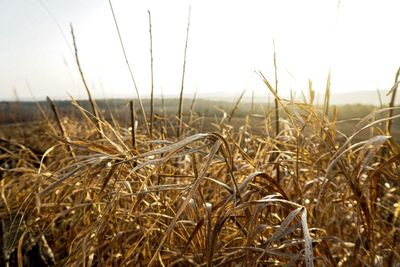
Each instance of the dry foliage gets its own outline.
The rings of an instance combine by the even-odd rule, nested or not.
[[[1,200],[0,204],[2,261],[5,265],[110,266],[283,266],[326,266],[377,265],[394,266],[400,264],[398,237],[400,205],[399,177],[400,147],[380,125],[399,117],[390,112],[391,117],[382,118],[391,108],[377,111],[354,126],[354,135],[346,136],[336,129],[337,122],[328,120],[325,112],[312,104],[285,102],[275,95],[280,107],[279,132],[275,135],[274,111],[265,115],[264,120],[257,127],[263,131],[255,131],[250,122],[256,114],[249,114],[246,123],[240,127],[232,127],[229,115],[214,123],[215,132],[201,133],[201,119],[191,109],[189,122],[156,116],[151,127],[153,139],[147,132],[147,126],[129,128],[119,126],[117,122],[110,123],[85,110],[72,100],[75,109],[79,110],[85,119],[59,118],[50,125],[46,122],[35,132],[28,126],[24,130],[32,141],[42,144],[42,153],[34,152],[25,145],[1,139]],[[363,131],[370,131],[372,138],[357,143],[352,141]],[[167,125],[181,130],[179,140]],[[46,134],[52,142],[41,143]],[[55,134],[56,125],[65,132]]]

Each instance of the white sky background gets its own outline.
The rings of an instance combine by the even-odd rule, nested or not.
[[[261,71],[274,84],[273,54],[273,39],[276,45],[280,93],[287,95],[291,89],[297,92],[307,89],[308,79],[312,79],[315,89],[323,92],[328,71],[332,73],[332,89],[334,93],[363,90],[389,89],[393,83],[394,75],[400,64],[400,38],[399,24],[400,0],[340,0],[326,0],[224,1],[198,0],[186,1],[172,0],[134,1],[112,0],[130,63],[141,94],[149,95],[150,83],[149,27],[147,9],[152,13],[155,94],[160,97],[161,87],[165,95],[178,94],[180,89],[185,38],[189,5],[191,5],[191,22],[185,82],[185,95],[192,95],[196,89],[199,93],[216,92],[230,92],[237,93],[243,90],[261,92],[268,90],[254,71]],[[41,0],[50,12],[51,16],[38,0],[0,0],[0,99],[15,99],[14,88],[21,99],[30,98],[27,81],[37,98],[48,95],[54,98],[68,98],[67,93],[79,98],[86,96],[80,80],[74,57],[68,47],[73,42],[68,28],[71,21],[74,27],[82,67],[93,94],[97,97],[103,97],[102,86],[106,97],[136,97],[131,83],[107,0]],[[51,15],[60,24],[61,32]],[[64,40],[62,31],[68,42]]]

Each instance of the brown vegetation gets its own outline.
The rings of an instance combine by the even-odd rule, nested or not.
[[[338,120],[340,110],[330,107],[330,78],[327,83],[323,108],[314,104],[315,93],[310,82],[309,99],[301,103],[280,99],[278,94],[277,63],[274,55],[275,87],[260,73],[266,86],[274,96],[275,107],[260,114],[255,111],[254,104],[237,121],[238,109],[243,93],[230,110],[220,109],[222,116],[206,117],[194,110],[194,98],[185,117],[183,99],[187,38],[186,43],[178,117],[168,116],[162,98],[162,112],[153,114],[154,98],[150,100],[150,125],[130,67],[112,6],[109,1],[122,49],[137,97],[141,115],[137,116],[133,100],[123,113],[115,114],[108,104],[104,113],[92,98],[81,68],[74,37],[76,63],[89,98],[90,110],[72,99],[69,113],[61,112],[57,104],[48,99],[51,109],[47,111],[38,103],[41,119],[36,122],[1,127],[0,136],[0,265],[5,266],[299,266],[400,266],[399,242],[400,216],[400,145],[393,137],[400,117],[394,100],[399,82],[399,71],[391,91],[392,97],[389,107],[374,111],[360,120]],[[343,133],[338,126],[351,123],[350,133]],[[17,110],[18,102],[6,108]],[[11,119],[19,121],[20,112]]]
[[[232,127],[234,111],[227,111],[226,115],[212,123],[213,132],[203,132],[205,119],[190,109],[190,121],[185,116],[182,125],[181,137],[177,140],[175,131],[180,121],[159,115],[155,116],[151,140],[142,121],[133,136],[131,129],[121,126],[117,120],[108,121],[92,114],[73,101],[74,108],[80,112],[80,119],[69,116],[56,119],[47,112],[48,120],[31,126],[26,124],[1,133],[15,138],[22,132],[20,142],[5,140],[1,142],[1,177],[2,263],[33,265],[40,263],[75,266],[146,265],[205,265],[209,266],[244,265],[325,265],[329,266],[364,265],[394,265],[400,263],[398,243],[400,201],[399,182],[400,148],[383,126],[400,115],[387,118],[388,108],[374,112],[354,125],[353,135],[344,135],[337,128],[338,122],[329,120],[318,107],[305,103],[287,103],[277,98],[280,105],[279,133],[275,134],[274,110],[261,119],[250,115]],[[358,135],[367,133],[368,138],[362,141],[355,141]],[[281,178],[276,177],[278,164]]]

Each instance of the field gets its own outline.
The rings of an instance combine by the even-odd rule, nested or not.
[[[164,65],[161,56],[171,63],[180,63],[174,52],[179,40],[184,44],[180,91],[175,93],[179,98],[154,98],[154,87],[177,82],[166,72],[158,77],[158,68],[153,67],[153,35],[150,8],[146,8],[149,27],[139,32],[133,30],[140,27],[139,4],[115,10],[110,0],[106,3],[58,4],[55,14],[42,0],[32,5],[42,8],[40,15],[27,3],[12,5],[4,12],[4,32],[8,34],[4,43],[5,69],[10,68],[3,90],[14,89],[15,101],[0,103],[0,266],[85,266],[335,266],[400,266],[400,110],[396,96],[400,82],[400,67],[388,92],[377,91],[378,106],[357,104],[334,106],[329,72],[325,92],[317,93],[309,79],[308,90],[299,96],[278,79],[281,70],[290,76],[293,84],[300,83],[298,61],[309,65],[304,72],[313,77],[329,62],[347,83],[339,89],[354,88],[365,89],[365,78],[385,74],[395,58],[397,43],[384,37],[382,29],[393,29],[378,23],[389,18],[388,8],[379,7],[386,18],[375,16],[376,10],[368,3],[359,13],[359,2],[354,13],[343,9],[339,0],[332,13],[322,12],[315,2],[310,9],[306,3],[263,9],[254,3],[227,11],[225,4],[202,6],[193,15],[200,19],[194,29],[202,35],[192,36],[196,42],[197,76],[189,76],[209,82],[208,90],[227,90],[233,84],[241,86],[239,80],[231,79],[238,71],[264,65],[265,51],[273,47],[273,68],[256,72],[260,81],[252,90],[262,86],[268,101],[244,97],[245,91],[233,102],[187,98],[186,61],[191,21],[190,6],[185,35],[175,35],[174,25],[166,22],[179,23],[176,5],[160,5],[162,17],[155,20],[156,63],[173,71],[175,64]],[[23,80],[30,91],[29,81],[45,95],[70,86],[60,76],[68,70],[72,87],[78,78],[87,99],[55,101],[47,97],[46,101],[21,102],[16,89]],[[92,90],[98,83],[103,90],[100,76],[106,76],[105,90],[128,90],[136,99],[93,99]],[[281,66],[277,63],[274,38],[271,46],[266,47],[264,41],[275,35],[286,63]],[[145,92],[138,88],[134,77],[148,78]],[[76,37],[82,38],[82,50],[88,53],[81,64]],[[56,39],[51,37],[49,18],[59,31]],[[357,91],[348,101],[368,98]],[[362,73],[362,80],[352,84],[350,77]],[[70,41],[65,35],[66,18],[70,26]],[[148,52],[130,53],[132,48],[146,48]],[[129,63],[131,59],[138,65],[135,74]],[[369,72],[365,61],[380,71]],[[219,67],[219,60],[236,68]],[[72,21],[80,31],[75,37]],[[290,89],[290,97],[284,97],[282,93]],[[94,69],[100,82],[94,82]],[[146,93],[147,99],[142,99],[139,92]],[[125,39],[125,31],[134,35]],[[143,36],[150,37],[144,45]],[[69,69],[73,60],[75,70]],[[85,65],[91,58],[94,64]]]
[[[399,108],[350,106],[336,108],[329,105],[329,94],[323,107],[309,102],[284,101],[276,95],[276,103],[262,107],[249,103],[214,103],[201,100],[185,100],[181,120],[176,108],[178,100],[156,100],[152,117],[149,101],[144,100],[146,109],[142,114],[138,101],[127,106],[127,101],[83,101],[24,103],[3,103],[0,132],[1,170],[0,234],[2,251],[0,262],[2,266],[293,266],[400,266],[399,242],[400,186]]]

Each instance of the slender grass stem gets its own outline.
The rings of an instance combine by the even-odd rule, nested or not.
[[[121,47],[125,60],[130,76],[132,82],[138,99],[142,114],[145,126],[146,129],[148,134],[150,134],[150,131],[144,107],[141,99],[136,81],[134,77],[133,72],[127,57],[121,34],[119,28],[114,11],[111,1],[112,0],[109,0],[109,3],[113,18],[115,24],[119,39]]]
[[[100,140],[102,137],[102,129],[101,125],[99,121],[100,119],[98,111],[94,100],[92,97],[90,90],[88,86],[80,63],[76,40],[72,24],[70,24],[71,35],[72,35],[76,62],[80,75],[83,84],[87,93],[91,107],[93,114],[95,118],[97,127],[98,127]]]
[[[187,25],[186,36],[183,65],[182,74],[181,85],[179,101],[178,118],[177,137],[179,138],[181,134],[183,126],[183,98],[184,86],[186,67],[186,60],[188,43],[189,35],[190,23],[191,7],[189,7],[188,21]]]
[[[152,140],[153,136],[154,116],[154,80],[153,61],[153,44],[152,31],[151,14],[149,10],[148,9],[149,25],[149,29],[150,45],[150,49],[151,69],[151,84],[150,109],[150,137]]]

